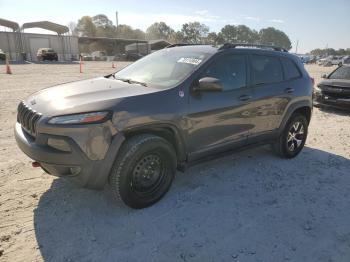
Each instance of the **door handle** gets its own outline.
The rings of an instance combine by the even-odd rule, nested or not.
[[[294,89],[292,88],[286,88],[285,91],[286,93],[290,94],[294,92]]]
[[[238,98],[242,101],[246,101],[251,99],[252,97],[248,95],[243,95]]]

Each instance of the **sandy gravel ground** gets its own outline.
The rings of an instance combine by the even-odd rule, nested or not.
[[[87,62],[83,74],[79,74],[79,65],[12,65],[13,75],[4,75],[4,65],[0,67],[0,261],[224,261],[291,261],[350,262],[350,115],[337,111],[322,111],[315,108],[305,149],[295,160],[278,159],[266,146],[242,152],[195,166],[182,173],[178,173],[171,189],[162,201],[150,208],[136,211],[114,202],[110,190],[92,191],[78,188],[61,179],[54,178],[31,166],[31,161],[16,146],[12,129],[16,119],[16,107],[19,101],[31,93],[48,86],[69,81],[102,75],[113,71],[109,62]],[[313,65],[306,68],[318,82],[322,73],[333,70]]]

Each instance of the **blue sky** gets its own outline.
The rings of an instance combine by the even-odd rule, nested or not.
[[[127,0],[122,1],[116,0],[85,1],[77,0],[44,1],[40,0],[34,1],[0,0],[0,17],[20,23],[47,20],[66,25],[71,21],[77,21],[82,15],[93,15],[101,13],[105,14],[115,23],[115,11],[119,11],[119,24],[128,24],[135,28],[145,30],[152,22],[163,21],[175,29],[180,29],[183,23],[194,21],[202,22],[209,26],[212,31],[218,31],[226,24],[244,24],[257,30],[265,27],[272,26],[287,33],[291,40],[294,48],[297,40],[299,40],[299,52],[306,52],[317,47],[350,48],[350,0],[335,0],[331,1],[321,0],[264,0],[233,0],[209,1],[205,0],[197,1],[182,0],[168,1],[149,0],[145,1]]]

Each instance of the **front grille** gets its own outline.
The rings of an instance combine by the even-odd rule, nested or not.
[[[36,125],[40,118],[41,118],[41,114],[33,110],[26,105],[22,102],[18,105],[17,122],[21,124],[22,128],[23,128],[30,134],[34,136],[36,135]]]
[[[335,99],[350,99],[350,95],[343,94],[341,93],[327,92],[323,92],[324,95]]]
[[[349,99],[350,97],[350,89],[338,86],[331,86],[325,85],[324,87],[323,85],[322,92],[323,94],[336,99],[342,98],[343,99]]]

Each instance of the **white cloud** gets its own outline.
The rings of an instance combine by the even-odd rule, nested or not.
[[[251,20],[256,22],[260,22],[261,19],[259,17],[245,16],[244,18],[248,20]]]
[[[278,19],[271,19],[267,21],[270,21],[268,22],[277,23],[284,23],[284,20]]]
[[[203,16],[204,15],[206,15],[210,12],[207,10],[198,10],[194,12],[195,14]]]

